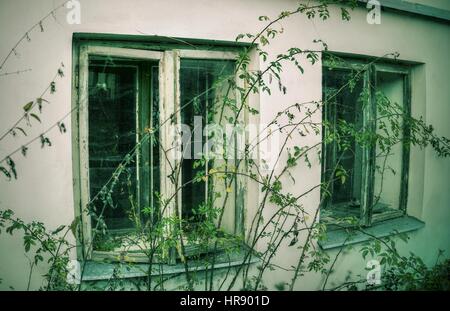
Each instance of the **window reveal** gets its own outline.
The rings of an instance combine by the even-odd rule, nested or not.
[[[323,182],[331,181],[322,216],[326,222],[350,216],[355,217],[364,225],[400,216],[406,213],[407,182],[409,162],[409,147],[403,141],[408,132],[407,125],[403,123],[402,114],[410,114],[409,68],[386,64],[367,64],[351,60],[342,65],[329,64],[326,60],[323,72],[323,92],[324,106],[323,121],[329,128],[324,127],[325,135],[335,132],[339,135],[345,135],[345,125],[350,125],[356,131],[363,130],[367,126],[380,136],[376,146],[360,146],[353,137],[341,143],[334,142],[330,143],[324,142],[324,154],[322,166],[322,173]],[[391,135],[399,141],[388,141],[382,138]],[[355,75],[355,68],[360,71],[359,79],[352,79]]]

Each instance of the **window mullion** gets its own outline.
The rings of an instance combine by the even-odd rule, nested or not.
[[[373,205],[374,181],[375,159],[376,146],[371,143],[362,150],[362,160],[363,174],[361,191],[361,213],[360,224],[368,227],[371,223],[371,218],[373,210]],[[368,130],[374,134],[376,131],[376,71],[374,66],[370,66],[368,71],[366,71],[364,76],[366,89],[369,93],[368,99],[368,103],[365,103],[363,107],[363,127],[365,131]]]
[[[407,207],[408,189],[409,169],[410,147],[410,133],[411,131],[409,123],[403,120],[403,138],[408,144],[407,146],[403,145],[402,150],[402,158],[401,181],[402,179],[401,187],[400,202],[399,206],[401,211],[406,214]],[[403,105],[405,112],[407,118],[411,116],[411,84],[410,71],[404,76],[404,101]]]
[[[329,178],[329,185],[327,189],[330,193],[334,193],[334,186],[335,170],[338,163],[338,156],[337,158],[338,150],[338,143],[337,141],[333,141],[330,147],[331,147],[331,158],[329,163],[331,168]],[[332,126],[334,134],[338,133],[337,132],[337,102],[332,104],[332,106],[330,110],[330,119],[332,123]],[[337,89],[333,89],[333,94],[337,94],[338,90]],[[330,206],[333,202],[332,197],[329,198]]]
[[[83,45],[80,49],[79,66],[79,85],[80,89],[78,102],[79,124],[79,140],[80,162],[80,188],[81,200],[80,213],[82,216],[83,242],[84,259],[87,260],[91,258],[92,243],[91,218],[88,210],[90,198],[89,169],[89,126],[88,103],[88,91],[89,87],[88,83],[89,69],[89,60],[88,47]]]
[[[235,200],[235,222],[234,233],[239,236],[245,236],[244,219],[244,211],[246,204],[246,195],[248,179],[243,175],[239,175],[239,173],[246,174],[248,169],[246,161],[241,162],[244,158],[246,156],[243,151],[248,143],[248,138],[245,130],[244,129],[245,124],[248,124],[248,113],[245,108],[237,121],[238,127],[242,125],[242,133],[239,131],[234,131],[234,159],[235,163],[241,163],[240,167],[235,167],[238,173],[235,177],[236,188],[234,202]],[[241,104],[246,106],[249,102],[243,103],[240,90],[245,89],[245,81],[239,77],[243,72],[237,71],[235,76],[236,86],[235,94],[236,100],[236,104],[239,108]]]
[[[173,218],[177,213],[177,206],[176,204],[178,200],[176,190],[179,182],[176,178],[176,174],[172,174],[176,168],[176,152],[174,135],[176,130],[177,117],[176,108],[176,96],[177,84],[176,80],[177,62],[174,51],[165,51],[160,68],[160,88],[161,92],[160,101],[160,140],[161,144],[160,153],[160,188],[162,200],[161,213],[161,218]],[[174,228],[168,223],[164,229],[164,238],[169,238],[173,236]],[[174,263],[175,257],[174,250],[169,250],[169,254],[165,254],[171,263]]]

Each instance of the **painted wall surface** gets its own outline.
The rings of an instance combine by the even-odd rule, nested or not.
[[[37,136],[71,110],[72,53],[72,36],[73,32],[148,35],[233,41],[238,33],[256,33],[265,23],[257,21],[260,15],[276,16],[282,11],[295,9],[297,1],[287,0],[232,0],[222,1],[200,0],[134,0],[130,1],[110,0],[81,1],[81,25],[69,25],[66,21],[66,9],[59,10],[54,19],[49,19],[43,25],[45,32],[35,31],[29,34],[31,41],[26,41],[16,48],[17,56],[13,56],[5,65],[4,72],[8,72],[31,68],[30,72],[0,78],[1,107],[0,112],[0,133],[4,132],[22,113],[22,106],[39,96],[53,78],[62,61],[65,66],[65,77],[57,80],[57,92],[46,97],[51,103],[43,108],[42,125],[35,122],[26,138],[6,138],[0,145],[0,158],[19,147],[31,137]],[[441,22],[390,12],[383,12],[381,25],[371,25],[366,22],[366,10],[358,9],[352,13],[352,22],[341,22],[339,11],[334,11],[328,21],[310,20],[303,16],[294,16],[282,22],[284,33],[271,42],[267,49],[272,58],[292,47],[317,49],[319,45],[311,43],[316,38],[328,43],[330,50],[346,53],[379,56],[392,52],[399,52],[402,60],[422,63],[413,70],[413,115],[422,116],[435,127],[439,135],[450,137],[450,90],[449,85],[450,59],[450,26]],[[36,220],[43,222],[51,229],[63,224],[70,224],[74,218],[74,210],[71,132],[61,136],[56,130],[48,134],[54,147],[41,149],[39,141],[32,145],[26,158],[17,157],[18,181],[9,182],[0,177],[0,208],[14,210],[18,216],[27,221]],[[412,149],[408,211],[426,223],[425,228],[411,234],[411,241],[401,248],[415,252],[431,264],[435,259],[439,248],[450,254],[449,228],[450,224],[450,160],[440,158],[430,149],[423,151]],[[293,66],[287,66],[283,73],[283,79],[288,91],[286,95],[276,91],[271,97],[263,94],[253,102],[259,101],[261,123],[271,121],[280,109],[294,103],[322,99],[321,64],[312,66],[304,61],[305,73],[302,77]],[[28,28],[62,2],[54,0],[0,0],[0,57],[6,55]],[[3,280],[0,288],[26,289],[29,274],[28,259],[24,254],[21,237],[1,234],[0,239],[0,276]],[[300,166],[294,170],[295,184],[286,180],[286,191],[299,194],[320,182],[320,163],[315,159],[312,169]],[[357,247],[339,258],[332,278],[342,279],[350,269],[354,274],[363,273],[366,263],[358,253]],[[283,245],[274,262],[286,268],[297,264],[299,249]],[[266,273],[265,284],[271,290],[277,282],[290,282],[292,273],[281,270]],[[308,274],[296,283],[296,289],[314,290],[320,286],[321,278],[318,274]],[[315,190],[302,201],[311,213],[317,208],[321,194]],[[33,275],[30,288],[37,288],[43,283],[39,275],[46,271],[39,267]],[[289,145],[312,144],[320,142],[320,137],[312,135],[301,141],[290,141]],[[254,190],[248,200],[247,212],[250,216],[259,199]],[[437,6],[446,7],[447,0],[435,1]],[[70,118],[65,123],[71,129]]]

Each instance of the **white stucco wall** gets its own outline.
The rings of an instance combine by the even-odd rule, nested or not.
[[[21,115],[24,104],[39,97],[63,61],[65,65],[65,77],[57,80],[57,93],[45,96],[52,103],[44,106],[41,125],[34,123],[27,138],[8,138],[0,143],[0,157],[4,156],[57,121],[71,109],[71,88],[72,32],[97,33],[140,34],[233,41],[238,33],[256,33],[264,23],[257,20],[259,15],[276,16],[282,11],[296,8],[296,1],[288,0],[273,1],[269,0],[228,1],[195,0],[187,1],[179,0],[149,1],[92,0],[82,2],[82,25],[68,25],[65,20],[66,9],[61,9],[56,15],[57,20],[48,19],[43,34],[38,30],[30,33],[31,42],[24,41],[16,49],[20,56],[13,56],[4,67],[5,72],[31,68],[31,72],[0,78],[1,107],[0,112],[0,130],[1,134]],[[326,22],[308,20],[302,16],[295,16],[281,22],[285,31],[268,46],[267,50],[273,57],[291,47],[313,48],[312,40],[320,38],[328,43],[330,50],[349,53],[377,56],[396,51],[400,53],[400,59],[423,63],[414,70],[413,83],[413,115],[423,115],[427,122],[432,123],[440,135],[450,137],[449,73],[450,29],[448,24],[396,13],[383,12],[381,25],[368,25],[365,10],[359,9],[352,14],[352,22],[341,22],[339,11]],[[39,141],[31,146],[27,157],[15,156],[19,177],[17,181],[9,182],[0,177],[0,208],[14,210],[18,216],[28,221],[39,220],[51,228],[70,223],[74,218],[72,175],[72,143],[70,131],[62,136],[55,130],[49,134],[54,147],[41,150]],[[444,249],[450,255],[450,185],[450,160],[438,158],[432,150],[412,151],[409,197],[410,211],[426,223],[425,228],[412,234],[412,238],[406,248],[423,256],[428,264],[434,261],[438,249]],[[0,58],[5,56],[27,29],[62,1],[53,0],[0,0]],[[269,121],[283,108],[293,103],[321,99],[321,65],[311,66],[305,63],[305,76],[300,76],[295,68],[286,67],[282,76],[289,92],[284,96],[276,92],[270,97],[263,93],[260,98],[261,122]],[[24,255],[21,238],[2,235],[0,237],[0,278],[4,279],[0,288],[11,286],[17,289],[26,289],[28,274],[28,260]],[[290,184],[285,188],[297,194],[320,182],[320,164],[315,160],[312,170],[299,166],[294,172],[297,184]],[[336,277],[345,275],[347,271],[363,271],[365,263],[358,254],[351,253],[341,256],[336,265]],[[283,246],[275,262],[287,267],[296,264],[299,250]],[[276,283],[290,280],[292,274],[280,270],[266,273],[265,284],[271,290]],[[309,274],[297,283],[296,289],[316,289],[320,282],[318,275]],[[314,211],[319,201],[319,192],[315,191],[304,200],[308,210]],[[31,283],[33,289],[39,287],[41,280],[36,272]],[[312,136],[299,143],[310,144],[318,141],[319,137]],[[65,123],[70,130],[70,118]],[[438,2],[444,6],[447,1]],[[256,206],[248,206],[249,211]]]

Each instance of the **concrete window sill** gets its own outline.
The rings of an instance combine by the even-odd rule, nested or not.
[[[318,241],[321,248],[326,250],[359,243],[367,241],[371,239],[371,235],[380,238],[401,233],[409,232],[421,229],[425,226],[425,223],[411,216],[405,216],[388,220],[377,223],[363,230],[369,234],[353,230],[350,237],[347,231],[352,229],[341,229],[329,230],[327,233],[327,239],[323,241]]]
[[[82,282],[107,280],[112,278],[115,271],[115,276],[124,279],[147,277],[150,264],[123,263],[111,263],[91,261],[86,263]],[[220,269],[243,265],[246,253],[243,249],[241,252],[227,255],[225,254],[217,255],[214,267],[216,269]],[[164,264],[154,264],[152,268],[152,276],[156,276],[161,274],[168,275],[185,273],[185,267],[183,263],[178,262],[174,265]],[[204,263],[193,260],[188,263],[190,272],[207,270]],[[250,264],[260,261],[254,254],[250,262],[246,261],[246,264]]]

